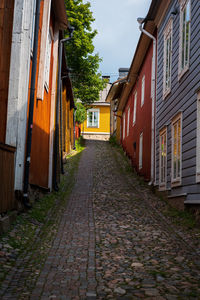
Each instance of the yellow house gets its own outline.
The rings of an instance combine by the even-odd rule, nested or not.
[[[121,124],[122,112],[123,111],[119,110],[119,102],[121,98],[122,93],[125,85],[126,85],[126,77],[123,77],[114,82],[111,86],[106,98],[106,102],[109,103],[110,103],[110,116],[111,136],[115,136],[118,143],[120,143],[121,139]]]
[[[101,92],[100,93],[99,101],[95,102],[91,104],[87,111],[87,118],[81,126],[81,128],[82,136],[86,139],[108,140],[110,137],[110,103],[106,102],[105,101],[108,92],[110,88],[110,84],[107,84],[106,88]]]

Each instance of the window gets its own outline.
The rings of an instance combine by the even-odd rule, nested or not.
[[[136,115],[137,101],[137,92],[135,92],[134,99],[134,104],[133,117],[133,124],[135,124],[136,120]]]
[[[165,127],[160,133],[160,147],[159,164],[159,183],[160,189],[164,189],[166,188],[166,184],[167,166],[167,130]]]
[[[191,21],[190,8],[190,0],[181,0],[180,15],[180,33],[179,52],[179,77],[180,77],[188,70],[189,66],[189,62],[190,42],[190,25]]]
[[[139,147],[139,169],[143,168],[142,167],[143,161],[143,133],[140,134]]]
[[[31,41],[31,55],[33,54],[34,40],[34,34],[35,24],[36,10],[36,0],[34,0],[33,3],[33,13],[32,26]]]
[[[164,59],[163,78],[163,97],[165,98],[169,93],[171,89],[171,77],[172,59],[172,27],[173,23],[171,18],[170,21],[168,23],[164,32]]]
[[[196,181],[199,182],[200,182],[200,90],[197,95],[197,141],[196,158]]]
[[[87,127],[90,127],[99,128],[99,109],[89,109],[87,113]]]
[[[45,71],[44,75],[45,83],[45,87],[48,93],[49,87],[49,81],[50,69],[50,65],[51,53],[52,39],[51,30],[49,30],[47,41],[46,49],[45,64]]]
[[[181,117],[180,113],[177,117],[172,120],[172,169],[172,184],[175,185],[180,185],[181,181],[181,136],[182,132],[181,125]]]
[[[127,125],[127,137],[129,134],[129,127],[130,123],[129,125],[130,119],[130,106],[128,109]]]
[[[142,79],[141,94],[141,107],[144,103],[145,89],[145,74]]]
[[[123,140],[125,137],[125,112],[123,115]]]

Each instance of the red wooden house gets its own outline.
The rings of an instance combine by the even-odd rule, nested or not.
[[[135,171],[153,184],[154,176],[155,128],[154,114],[155,112],[155,84],[156,54],[156,27],[154,22],[152,21],[155,16],[153,6],[155,6],[155,2],[153,0],[147,16],[145,20],[139,19],[140,23],[140,30],[142,31],[131,65],[127,78],[127,82],[123,89],[121,96],[119,100],[118,111],[122,113],[121,126],[121,143],[123,148],[131,160]]]

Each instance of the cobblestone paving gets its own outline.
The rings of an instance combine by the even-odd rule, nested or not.
[[[67,205],[63,212],[57,232],[47,251],[44,263],[37,267],[37,278],[33,281],[25,280],[33,269],[30,265],[20,268],[20,259],[10,273],[10,281],[7,276],[3,286],[4,291],[0,293],[0,299],[29,299],[33,300],[42,299],[78,299],[120,299],[124,300],[129,299],[200,299],[200,288],[199,231],[190,233],[181,226],[172,225],[169,219],[162,215],[163,205],[156,196],[152,194],[147,187],[139,185],[132,175],[122,172],[123,167],[123,160],[119,153],[106,142],[87,142],[87,146],[82,155],[75,185]],[[31,249],[27,255],[25,262],[31,255]],[[13,283],[12,276],[16,279]]]

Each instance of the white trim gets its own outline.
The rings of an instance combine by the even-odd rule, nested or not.
[[[129,136],[129,132],[130,122],[130,108],[129,106],[127,113],[127,136]]]
[[[167,180],[167,127],[166,127],[162,129],[159,134],[159,190],[166,190]],[[164,136],[165,136],[165,143],[164,147],[163,152],[165,156],[164,162],[165,166],[164,165],[165,170],[165,174],[163,174],[165,178],[164,177],[164,181],[161,182],[162,175],[161,172],[162,172],[161,167],[161,158],[162,154],[161,143],[161,137]]]
[[[136,117],[137,103],[137,90],[134,95],[134,99],[133,112],[133,126],[136,122]]]
[[[191,26],[191,0],[180,0],[180,20],[179,39],[179,54],[178,73],[178,80],[187,72],[189,68],[190,56],[190,44]],[[188,54],[188,61],[186,65],[185,60],[184,58],[184,66],[182,66],[182,43],[183,33],[182,29],[183,25],[183,11],[186,7],[189,2],[189,22],[188,20],[189,25],[188,42],[188,51],[187,56]],[[186,50],[184,47],[184,55],[186,54]]]
[[[45,83],[44,84],[45,76],[45,66],[46,58],[45,60],[46,54],[46,48],[49,31],[50,17],[51,0],[45,0],[44,2],[43,15],[42,24],[41,37],[40,52],[39,65],[38,78],[37,95],[37,99],[42,100],[43,100],[44,95],[44,91]]]
[[[33,6],[32,0],[19,0],[15,2],[14,9],[11,54],[8,97],[7,117],[6,132],[6,144],[16,147],[15,175],[14,190],[23,190],[24,163],[26,138],[27,109],[30,67],[31,53],[31,39],[33,15]]]
[[[140,135],[139,142],[139,169],[142,169],[143,165],[143,131]]]
[[[164,31],[164,42],[163,61],[163,99],[170,93],[171,89],[171,79],[172,61],[172,54],[173,36],[173,19],[171,18],[168,23]],[[168,76],[168,84],[166,81]],[[167,65],[167,61],[168,59],[168,63]],[[168,73],[167,71],[168,68]],[[167,52],[168,50],[168,54]]]
[[[52,80],[51,99],[51,103],[50,122],[50,130],[49,149],[49,171],[48,186],[51,192],[52,189],[53,173],[53,161],[54,141],[54,134],[55,114],[55,108],[56,96],[57,76],[58,56],[59,32],[60,31],[56,29],[56,25],[54,31],[54,32],[53,53],[53,59],[52,76]]]
[[[83,134],[96,134],[94,135],[99,134],[111,135],[110,134],[110,132],[101,132],[95,131],[97,132],[82,131]]]
[[[46,43],[46,47],[45,64],[44,81],[44,85],[47,92],[48,94],[49,88],[50,72],[51,53],[52,48],[53,34],[52,28],[50,27],[49,29],[47,38]]]
[[[173,187],[181,185],[182,171],[182,113],[179,112],[176,116],[172,121],[171,128],[172,150],[171,148],[171,186]],[[178,126],[177,129],[177,137],[178,141],[177,142],[177,146],[176,150],[178,153],[178,142],[180,139],[180,158],[179,156],[180,162],[180,172],[179,177],[176,173],[176,177],[172,176],[174,175],[174,163],[173,165],[174,157],[174,125],[176,125],[177,124],[180,119],[180,138],[179,140],[178,131]],[[178,167],[176,162],[176,168]]]
[[[88,109],[87,114],[87,128],[99,128],[100,120],[100,109],[96,108],[92,108],[94,109]],[[88,118],[88,114],[91,112],[97,112],[98,114],[98,126],[97,127],[95,126],[90,126],[89,123]],[[94,118],[92,116],[92,122],[94,122]]]
[[[126,116],[124,111],[123,116],[123,141],[125,138],[125,122]]]
[[[144,103],[145,93],[145,76],[144,74],[142,78],[141,91],[141,107],[142,107]]]
[[[200,183],[200,90],[197,94],[197,139],[196,156],[196,182],[199,183]]]

